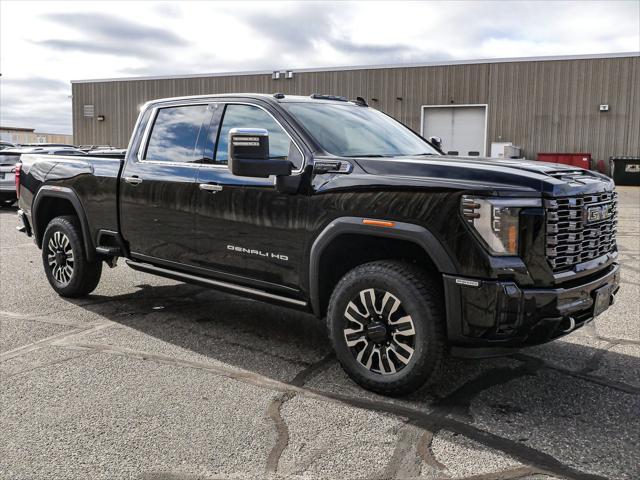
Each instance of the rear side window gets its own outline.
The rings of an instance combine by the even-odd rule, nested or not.
[[[149,139],[144,159],[147,160],[185,163],[199,160],[201,156],[196,150],[199,135],[204,121],[207,116],[207,105],[193,105],[186,106],[163,108],[158,111]]]
[[[270,114],[258,107],[250,105],[228,104],[225,110],[220,130],[216,151],[215,162],[225,164],[228,160],[228,133],[233,128],[263,128],[269,132],[269,158],[277,158],[288,159],[294,164],[294,168],[299,168],[302,163],[302,157],[298,149],[284,130]]]

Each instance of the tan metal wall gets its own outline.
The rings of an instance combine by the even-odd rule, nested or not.
[[[371,105],[393,116],[417,131],[421,128],[421,105],[464,104],[488,104],[488,147],[492,141],[510,141],[522,147],[527,157],[534,158],[537,152],[589,152],[597,159],[605,159],[612,155],[640,155],[640,56],[618,58],[524,61],[417,67],[384,68],[340,71],[294,72],[294,78],[273,80],[270,74],[223,76],[195,78],[113,81],[73,84],[73,133],[78,144],[110,144],[120,147],[126,147],[141,104],[152,99],[186,95],[241,92],[300,94],[323,93],[341,95],[351,98],[363,95]],[[84,104],[95,104],[95,114],[106,116],[103,122],[81,116]],[[597,109],[602,102],[610,105],[610,112],[600,113]]]
[[[73,144],[73,135],[44,133],[24,130],[4,129],[0,127],[0,139],[14,143],[56,143]]]

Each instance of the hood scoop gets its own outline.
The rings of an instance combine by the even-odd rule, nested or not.
[[[547,175],[557,179],[571,184],[575,184],[584,185],[595,181],[599,181],[592,173],[587,170],[579,169],[573,170],[562,170],[547,172]]]

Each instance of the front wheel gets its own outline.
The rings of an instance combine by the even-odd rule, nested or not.
[[[440,371],[445,352],[444,316],[441,287],[438,282],[421,269],[411,264],[395,261],[376,261],[356,267],[345,275],[336,286],[331,298],[327,317],[329,333],[338,359],[344,369],[351,378],[366,389],[386,395],[397,396],[410,393],[429,381],[434,381]]]
[[[87,260],[86,254],[82,238],[82,232],[76,217],[72,216],[55,217],[48,225],[43,236],[42,251],[43,264],[49,282],[53,288],[60,296],[72,298],[86,296],[96,288],[100,280],[102,269],[102,262],[98,260],[92,261]]]

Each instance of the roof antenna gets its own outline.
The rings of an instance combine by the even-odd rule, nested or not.
[[[357,99],[356,100],[355,103],[361,106],[368,106],[367,102],[366,101],[363,97],[359,96],[355,98]]]

